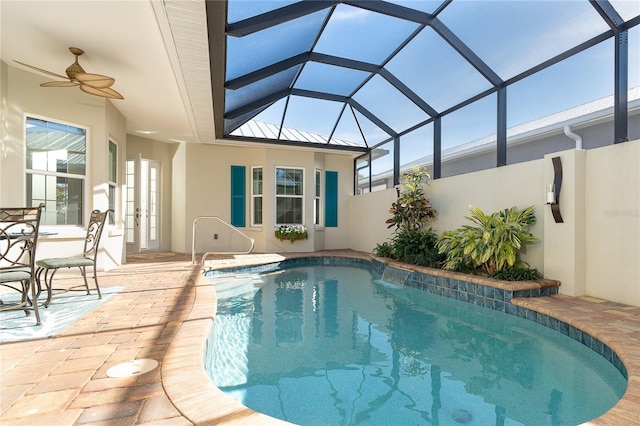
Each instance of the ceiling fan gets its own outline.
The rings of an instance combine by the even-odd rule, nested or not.
[[[69,50],[75,57],[75,62],[66,69],[66,77],[62,75],[55,73],[30,65],[17,61],[13,61],[19,64],[45,74],[63,79],[68,81],[60,81],[46,82],[39,85],[43,87],[66,87],[79,86],[80,90],[89,94],[106,98],[117,99],[124,99],[122,95],[110,87],[115,83],[115,79],[104,75],[90,73],[86,73],[78,62],[78,57],[85,53],[82,49],[70,46]]]

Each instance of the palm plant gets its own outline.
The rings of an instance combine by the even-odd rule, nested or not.
[[[480,269],[485,273],[490,275],[505,268],[524,265],[517,257],[523,244],[538,241],[527,229],[535,222],[534,205],[521,210],[513,207],[488,215],[477,207],[471,207],[471,216],[465,217],[476,225],[474,226],[466,225],[456,230],[443,233],[436,243],[439,253],[447,255],[443,265],[443,269],[456,270]]]

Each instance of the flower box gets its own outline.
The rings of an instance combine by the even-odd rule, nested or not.
[[[297,240],[304,240],[308,238],[308,231],[305,225],[283,225],[278,228],[275,232],[275,236],[282,241],[286,239],[292,243]]]

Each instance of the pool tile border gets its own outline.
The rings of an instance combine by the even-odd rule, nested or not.
[[[543,280],[539,282],[520,282],[516,283],[470,276],[463,274],[426,268],[415,269],[410,265],[401,265],[405,268],[398,268],[398,265],[375,258],[371,262],[373,270],[381,274],[387,267],[410,270],[411,273],[404,284],[421,290],[481,306],[530,320],[552,329],[577,341],[586,346],[609,361],[628,380],[628,372],[619,356],[607,345],[588,333],[572,325],[550,316],[512,303],[512,299],[541,297],[557,295],[560,282],[553,280]]]

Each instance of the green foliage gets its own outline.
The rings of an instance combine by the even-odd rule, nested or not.
[[[522,263],[524,264],[516,266],[506,268],[502,270],[495,271],[490,277],[501,280],[512,281],[534,281],[539,279],[542,277],[539,271],[535,268],[528,268],[526,264]]]
[[[393,258],[406,263],[429,267],[439,268],[444,258],[438,252],[436,246],[437,236],[430,227],[427,231],[409,230],[403,230],[396,233],[392,239],[393,253]]]
[[[470,208],[471,216],[465,218],[473,222],[475,226],[466,225],[456,230],[443,233],[436,243],[439,253],[447,256],[442,268],[451,270],[480,269],[488,275],[501,270],[517,265],[519,252],[523,244],[538,241],[527,229],[535,222],[534,207],[531,206],[521,210],[513,207],[488,215],[476,207]]]
[[[431,205],[425,194],[423,187],[423,183],[428,183],[430,177],[425,168],[416,167],[402,174],[401,191],[397,200],[393,202],[389,212],[393,216],[385,221],[389,228],[396,226],[396,231],[416,231],[422,229],[427,222],[436,216],[437,212]]]
[[[385,242],[375,247],[374,253],[379,256],[392,258],[406,263],[431,267],[439,267],[443,257],[439,255],[436,246],[437,236],[431,229],[423,230],[425,224],[437,214],[436,210],[432,208],[424,193],[423,184],[428,182],[430,178],[425,168],[416,167],[402,174],[401,192],[389,211],[393,216],[386,221],[388,228],[396,227],[391,242]]]
[[[381,244],[377,244],[373,251],[375,255],[382,257],[393,258],[393,245],[389,242],[384,242]]]
[[[391,241],[379,244],[375,247],[374,252],[377,256],[392,258],[410,264],[436,268],[440,268],[444,256],[440,255],[435,245],[437,240],[437,236],[430,227],[427,231],[410,230],[406,230],[395,233]]]

